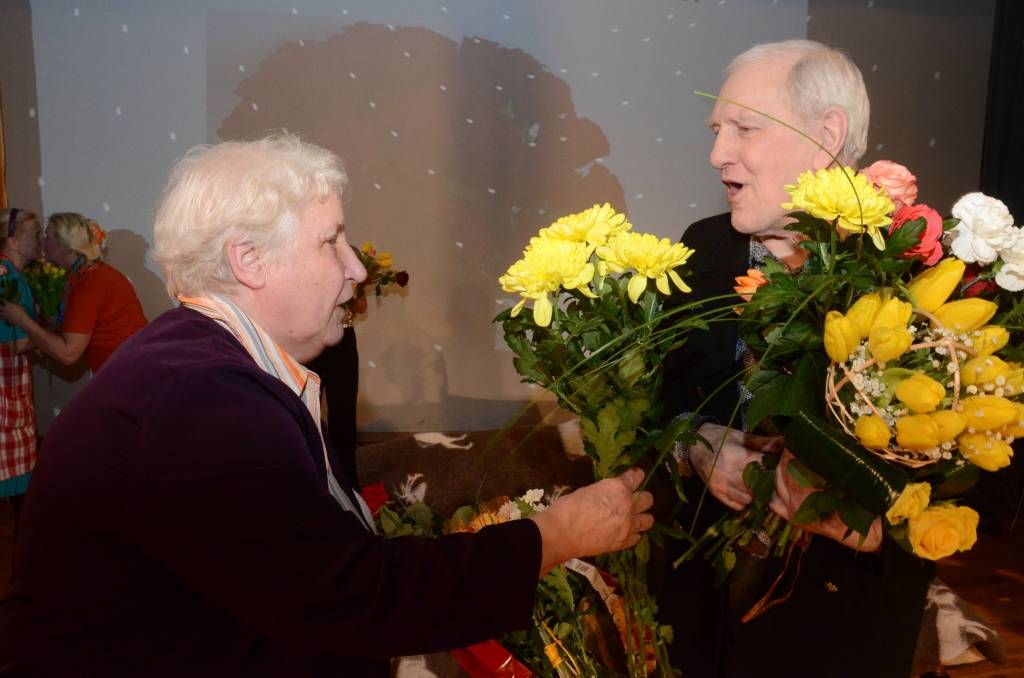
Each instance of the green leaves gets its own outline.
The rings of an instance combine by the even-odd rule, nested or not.
[[[754,374],[746,386],[754,395],[747,408],[747,424],[752,430],[767,417],[782,416],[794,416],[801,412],[814,412],[820,410],[824,395],[823,375],[826,362],[824,355],[818,352],[807,352],[799,360],[792,375],[773,370],[761,370]]]
[[[852,499],[875,515],[884,514],[899,495],[908,481],[906,472],[899,468],[884,461],[852,440],[848,435],[829,424],[822,418],[803,412],[797,412],[785,429],[785,444],[793,455],[819,476],[829,479],[829,488],[841,496]]]

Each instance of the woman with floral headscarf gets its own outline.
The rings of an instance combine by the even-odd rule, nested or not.
[[[15,304],[3,304],[0,308],[0,318],[22,329],[40,350],[65,365],[73,364],[84,354],[94,374],[127,338],[146,325],[146,319],[132,284],[122,273],[102,260],[102,245],[106,235],[97,223],[77,213],[58,213],[50,216],[46,232],[45,255],[49,261],[67,270],[68,276],[57,332],[51,332],[32,319],[21,307]]]

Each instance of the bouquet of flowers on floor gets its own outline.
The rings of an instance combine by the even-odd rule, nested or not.
[[[41,316],[52,321],[56,319],[60,310],[60,304],[63,298],[66,278],[66,271],[62,268],[44,260],[38,260],[30,263],[25,269],[23,273],[32,292],[33,298],[38,307]]]
[[[395,270],[392,254],[386,251],[378,252],[370,242],[364,242],[360,248],[354,250],[367,273],[365,280],[355,285],[353,295],[345,304],[345,308],[352,316],[366,313],[368,307],[367,290],[372,289],[376,297],[382,297],[394,284],[404,288],[408,285],[410,277],[406,270]],[[347,315],[346,320],[347,325],[351,326],[352,317]]]
[[[693,251],[682,244],[633,231],[625,216],[606,204],[561,218],[532,238],[522,255],[499,280],[504,290],[520,295],[521,301],[495,318],[503,326],[505,341],[515,354],[514,365],[524,381],[545,387],[557,397],[559,405],[579,416],[586,455],[593,461],[595,478],[608,478],[636,465],[644,467],[650,478],[678,438],[694,435],[686,431],[687,423],[677,420],[663,428],[658,407],[662,381],[662,364],[667,353],[681,345],[687,329],[705,326],[722,311],[695,313],[689,304],[667,304],[673,286],[682,293],[690,291],[681,274]],[[600,559],[599,566],[611,573],[622,587],[626,602],[626,652],[629,676],[645,676],[649,646],[653,646],[659,672],[671,676],[666,650],[671,629],[656,622],[656,606],[646,587],[645,571],[650,545],[646,536],[636,548]],[[532,313],[522,313],[526,302],[532,302]]]
[[[797,483],[812,490],[789,524],[770,511],[777,457],[749,465],[744,476],[755,498],[748,509],[728,517],[711,529],[693,551],[709,546],[723,576],[735,562],[735,549],[759,542],[781,555],[807,543],[799,526],[837,515],[850,530],[864,537],[877,519],[888,536],[919,557],[935,560],[969,548],[975,543],[978,514],[954,501],[977,480],[980,471],[994,471],[1010,463],[1012,440],[1024,432],[1024,353],[1020,339],[1024,307],[1018,291],[1024,287],[1024,234],[1001,202],[977,192],[964,197],[952,208],[953,218],[944,220],[933,208],[917,203],[917,181],[905,167],[881,160],[862,172],[840,167],[804,174],[790,187],[791,230],[801,233],[807,260],[795,274],[773,261],[737,281],[747,300],[739,309],[740,335],[757,360],[745,383],[752,396],[745,415],[748,429],[763,423],[784,434],[786,448],[796,457],[786,468]]]
[[[622,656],[615,657],[604,639],[621,634],[622,599],[600,575],[595,567],[583,561],[573,560],[551,570],[538,584],[531,628],[453,651],[452,655],[471,676],[506,676],[524,678],[535,675],[547,678],[593,678],[616,675],[607,667],[622,663]],[[391,495],[381,483],[364,488],[362,493],[373,513],[381,532],[390,538],[405,536],[438,536],[479,531],[487,526],[528,517],[550,505],[558,495],[546,496],[542,489],[533,489],[516,498],[500,497],[481,504],[461,506],[449,518],[440,515],[425,502],[425,483],[421,474],[411,474]]]

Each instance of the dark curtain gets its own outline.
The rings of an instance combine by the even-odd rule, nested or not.
[[[998,0],[996,7],[982,158],[981,191],[1006,203],[1018,224],[1024,222],[1024,93],[1024,3],[1019,0]]]

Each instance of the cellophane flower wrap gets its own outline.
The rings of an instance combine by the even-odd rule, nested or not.
[[[978,193],[964,198],[952,211],[962,217],[943,220],[932,208],[917,203],[916,178],[903,166],[886,161],[861,173],[843,166],[805,174],[789,187],[790,230],[801,234],[806,260],[797,272],[772,259],[762,268],[759,284],[751,285],[750,275],[737,277],[737,292],[748,300],[739,305],[740,336],[757,360],[744,381],[752,395],[744,415],[749,431],[759,426],[784,435],[785,446],[797,459],[786,467],[795,482],[812,490],[789,524],[769,510],[777,458],[749,465],[745,477],[755,502],[712,527],[688,556],[708,549],[723,576],[734,565],[737,548],[766,547],[780,555],[805,546],[810,536],[799,527],[836,514],[851,531],[866,537],[873,522],[879,520],[886,536],[921,558],[937,560],[974,545],[979,514],[954,500],[973,485],[982,471],[994,471],[1010,463],[1014,439],[1024,431],[1024,377],[1020,336],[1024,302],[999,277],[1015,279],[1011,263],[1024,239],[1001,203]],[[991,283],[978,293],[977,282]]]
[[[677,439],[693,436],[682,420],[662,425],[659,406],[664,357],[684,341],[687,329],[704,326],[715,312],[695,313],[688,304],[667,304],[673,292],[683,299],[690,290],[682,276],[692,251],[683,244],[633,230],[625,216],[606,204],[559,219],[533,237],[522,255],[499,280],[503,290],[520,295],[519,303],[497,316],[504,330],[505,341],[515,354],[514,365],[524,381],[544,387],[555,395],[560,406],[580,417],[585,452],[593,463],[595,479],[613,477],[633,466],[643,466],[649,477],[665,467],[661,464]],[[653,653],[661,675],[672,675],[666,654],[671,630],[657,622],[655,602],[648,592],[645,575],[651,540],[667,534],[656,527],[637,547],[599,559],[598,565],[615,576],[625,596],[627,669],[630,676],[644,676]],[[671,473],[672,481],[678,484],[678,473]]]
[[[617,627],[624,620],[622,599],[590,563],[574,560],[554,568],[538,582],[532,627],[454,651],[453,655],[469,674],[475,676],[541,676],[545,678],[593,678],[619,675],[613,666],[616,660],[607,652],[608,626],[613,636],[619,637],[624,630]],[[426,501],[427,481],[421,474],[411,474],[390,494],[381,483],[363,488],[362,493],[372,510],[380,532],[390,538],[414,535],[439,537],[451,534],[476,532],[488,526],[528,517],[547,508],[559,493],[546,494],[543,489],[532,489],[517,498],[498,497],[480,504],[461,506],[449,518],[439,514]]]

